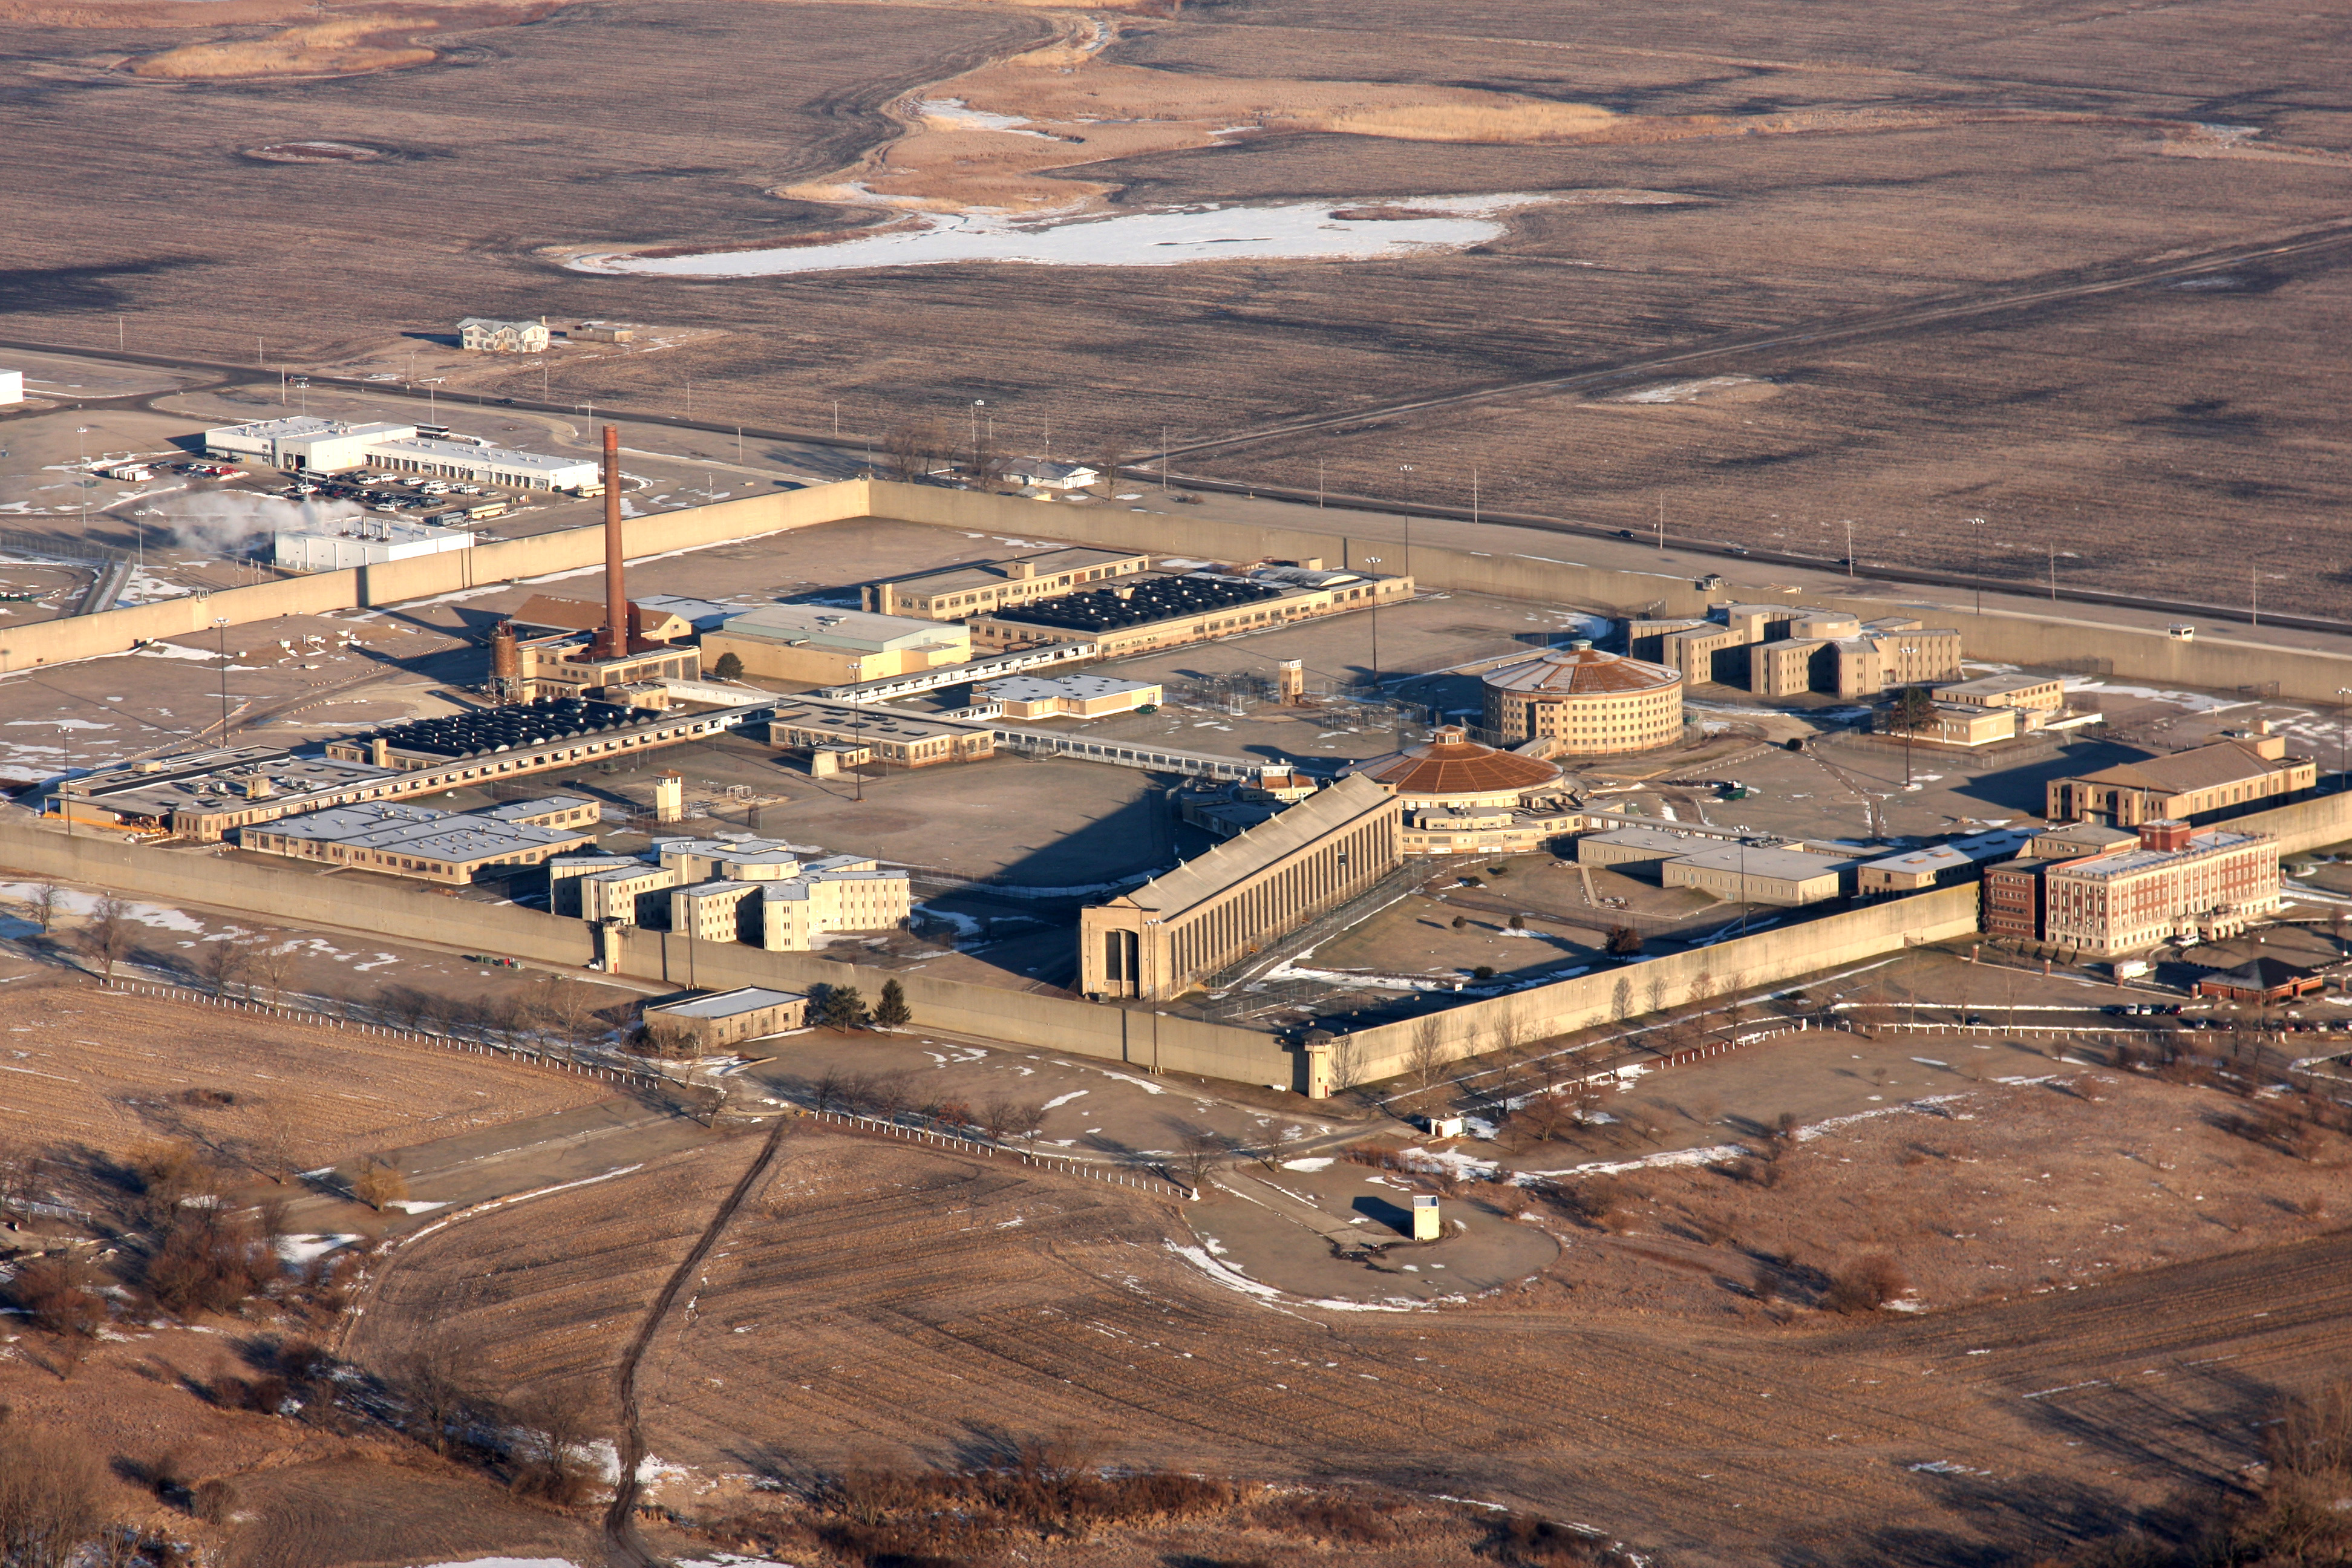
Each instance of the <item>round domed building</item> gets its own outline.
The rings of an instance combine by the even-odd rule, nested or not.
[[[1516,807],[1528,795],[1556,788],[1562,773],[1554,763],[1472,742],[1459,726],[1438,728],[1429,742],[1354,763],[1342,772],[1369,777],[1402,800],[1408,811],[1439,807]]]
[[[1528,660],[1497,668],[1483,677],[1486,729],[1507,745],[1544,737],[1557,742],[1560,755],[1612,755],[1654,749],[1677,742],[1684,731],[1683,674],[1668,667],[1593,649],[1589,642],[1580,640]]]

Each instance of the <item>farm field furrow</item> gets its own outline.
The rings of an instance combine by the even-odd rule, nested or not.
[[[775,1173],[736,1217],[685,1309],[665,1324],[642,1374],[650,1450],[695,1471],[803,1476],[850,1463],[954,1463],[1065,1427],[1092,1434],[1116,1460],[1296,1476],[1350,1474],[1416,1489],[1519,1502],[1674,1549],[1681,1562],[1860,1562],[1905,1540],[2053,1540],[2053,1499],[2110,1510],[2152,1504],[2186,1478],[2247,1462],[2249,1421],[2284,1382],[2313,1373],[2349,1305],[2345,1236],[2177,1267],[2144,1278],[1853,1330],[1608,1309],[1515,1310],[1497,1304],[1402,1312],[1340,1310],[1297,1298],[1237,1295],[1171,1250],[1199,1246],[1177,1207],[1110,1188],[984,1170],[953,1155],[795,1130]],[[691,1231],[682,1219],[648,1229],[640,1194],[653,1185],[715,1200],[749,1151],[742,1143],[545,1203],[530,1228],[494,1215],[410,1250],[385,1283],[386,1305],[354,1349],[363,1362],[395,1352],[401,1319],[429,1300],[445,1331],[511,1379],[605,1365]],[[447,1292],[492,1257],[505,1262],[493,1288],[470,1302]],[[2280,1326],[2246,1340],[2248,1283],[2255,1278]],[[575,1264],[551,1237],[625,1233]],[[2044,1391],[2094,1382],[2132,1392],[2062,1400]],[[2228,1376],[2194,1364],[2232,1357]]]

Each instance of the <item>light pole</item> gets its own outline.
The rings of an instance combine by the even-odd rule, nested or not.
[[[81,536],[86,537],[88,530],[88,509],[89,489],[91,482],[89,475],[84,437],[89,431],[89,426],[77,426],[77,488],[79,500]]]
[[[985,399],[975,399],[970,408],[971,445],[972,455],[972,470],[974,481],[978,482],[980,452],[979,422],[980,410],[985,405]]]
[[[1376,582],[1373,585],[1374,597],[1370,608],[1371,652],[1371,683],[1376,699],[1380,682],[1378,642],[1378,586]],[[1362,558],[1366,565],[1376,566],[1382,563],[1382,557],[1368,555]]]
[[[437,385],[446,378],[440,377],[425,378],[420,384],[425,384],[428,391],[428,423],[437,423]]]
[[[2336,693],[2338,697],[2339,763],[2339,794],[2352,783],[2346,778],[2347,739],[2345,729],[2347,714],[2346,698],[2352,695],[2352,688],[2338,688]]]
[[[1856,566],[1853,551],[1853,520],[1843,520],[1846,542],[1846,563],[1850,581],[1854,578]]]
[[[228,622],[226,616],[214,616],[213,623],[216,631],[217,646],[220,660],[221,745],[226,748],[229,733],[229,701],[226,679],[228,662],[226,648],[226,627]]]

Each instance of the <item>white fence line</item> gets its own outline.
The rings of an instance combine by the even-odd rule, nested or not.
[[[144,983],[109,982],[100,988],[112,993],[146,995],[229,1011],[237,1011],[373,1037],[381,1037],[475,1054],[500,1056],[523,1063],[644,1088],[655,1088],[668,1080],[657,1073],[589,1064],[540,1051],[421,1031],[406,1030],[337,1017],[321,1012],[292,1008]]]
[[[813,1109],[803,1113],[814,1120],[858,1131],[965,1152],[992,1159],[1001,1153],[1015,1156],[1025,1165],[1194,1201],[1198,1198],[1197,1191],[1151,1177],[1121,1171],[1107,1171],[1081,1162],[1059,1159],[1029,1152],[1006,1149],[947,1133],[848,1113]]]

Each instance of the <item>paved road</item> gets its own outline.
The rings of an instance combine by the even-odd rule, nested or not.
[[[2014,280],[1885,310],[1867,311],[1581,369],[1261,426],[1136,455],[1121,467],[1136,477],[1157,477],[1173,457],[1211,455],[1280,438],[1329,432],[1497,399],[1601,388],[1727,364],[1759,353],[1848,342],[2011,315],[2255,264],[2352,247],[2352,218],[2264,238]],[[1363,496],[1318,496],[1304,489],[1231,482],[1205,475],[1177,474],[1171,478],[1190,489],[1304,503],[1327,500],[1353,510],[1405,516],[1460,519],[1550,534],[1610,537],[1619,530],[1547,515],[1407,505]],[[697,420],[615,405],[606,411],[617,420],[861,453],[872,449],[877,438]],[[2056,585],[2050,599],[2217,620],[2254,621],[2247,607]],[[255,367],[41,342],[0,340],[0,348],[213,373],[245,382],[260,378]],[[2021,586],[2012,579],[1859,562],[1873,584],[1948,586],[2015,595]],[[1835,564],[1821,557],[1749,549],[1680,535],[1660,534],[1658,543],[1713,558],[1809,568]],[[313,384],[349,387],[391,397],[427,397],[429,390],[311,374]],[[2337,633],[2352,632],[2352,621],[2275,613],[2262,623],[2284,628]],[[564,416],[581,412],[582,403],[476,396],[472,401]]]

